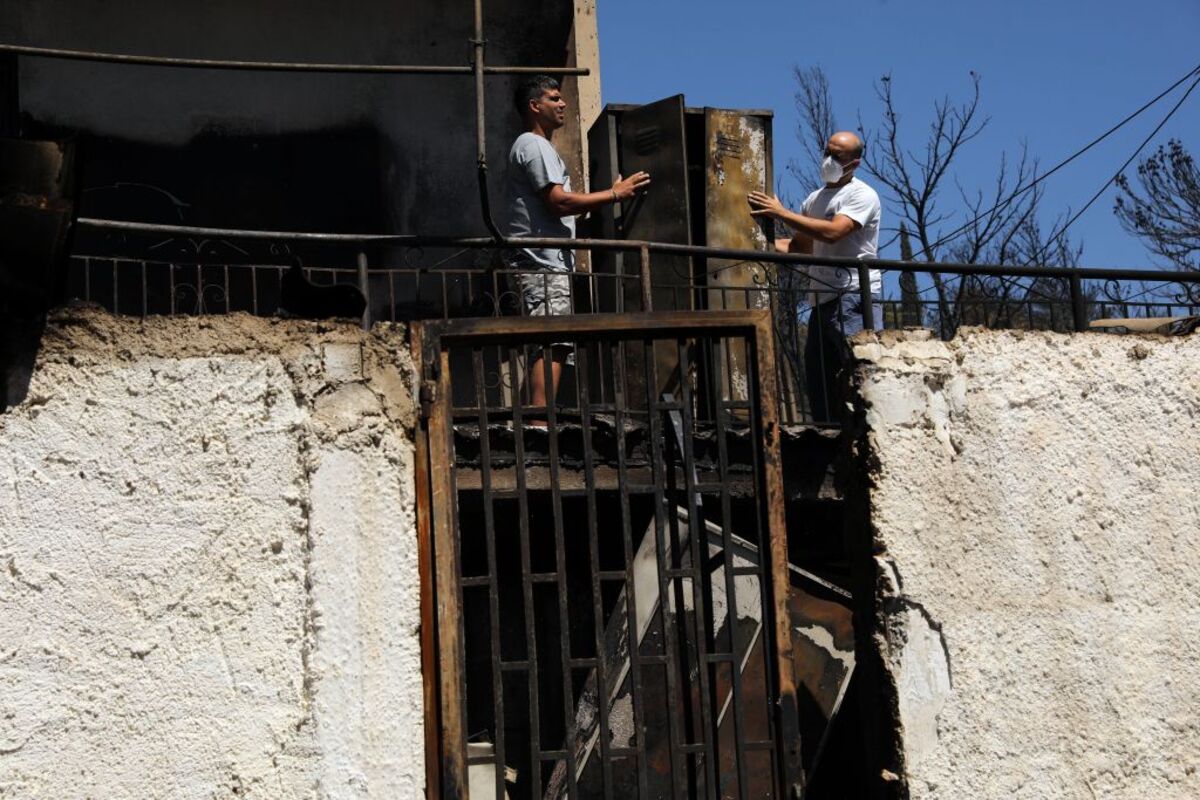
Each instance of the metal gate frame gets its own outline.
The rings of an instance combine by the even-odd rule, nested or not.
[[[459,547],[455,533],[457,501],[453,478],[453,407],[449,354],[450,346],[512,344],[552,344],[558,341],[670,336],[676,338],[724,335],[744,336],[754,349],[752,380],[758,385],[757,430],[761,432],[760,468],[767,546],[770,607],[764,607],[767,627],[775,631],[768,663],[773,669],[779,785],[786,796],[801,796],[803,785],[796,685],[792,660],[792,638],[787,610],[789,590],[784,484],[781,465],[773,322],[769,310],[664,312],[519,318],[480,318],[413,323],[410,337],[412,354],[419,371],[420,418],[416,430],[416,481],[421,610],[422,665],[424,686],[427,797],[468,798],[465,702],[462,692],[465,658],[460,587],[458,583]]]

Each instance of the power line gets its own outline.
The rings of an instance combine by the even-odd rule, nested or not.
[[[1100,136],[1041,176],[1003,201],[922,250],[921,254],[953,238],[981,218],[1003,207],[1079,157],[1152,106],[1176,88],[1200,72],[1200,64],[1186,75]],[[1039,262],[1053,243],[1062,237],[1070,226],[1099,198],[1173,116],[1200,83],[1199,77],[1188,88],[1180,99],[1134,152],[1100,189],[1043,247],[1032,259],[1026,262],[1026,266]],[[933,284],[919,291],[918,295],[925,295],[937,287]],[[957,280],[961,281],[964,276],[958,276]]]
[[[1200,83],[1200,77],[1191,85],[1180,99],[1162,120],[1141,143],[1133,153],[1087,202],[1044,246],[1028,263],[1033,264],[1042,260],[1050,247],[1066,233],[1067,229],[1091,207],[1129,166],[1174,115]]]
[[[1032,181],[1026,186],[1019,189],[998,204],[979,214],[958,228],[943,236],[918,252],[913,256],[928,255],[928,251],[939,246],[956,237],[975,223],[996,211],[1001,209],[1086,153],[1147,110],[1172,91],[1200,72],[1200,63],[1156,96],[1080,149]]]

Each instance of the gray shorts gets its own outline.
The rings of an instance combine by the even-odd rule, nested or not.
[[[526,316],[546,316],[569,315],[573,313],[573,306],[571,294],[571,273],[567,270],[555,270],[526,258],[517,257],[508,262],[511,269],[521,271],[509,275],[510,284],[520,298],[522,314]]]

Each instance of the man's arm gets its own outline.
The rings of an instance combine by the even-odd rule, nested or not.
[[[785,208],[777,197],[760,192],[751,192],[748,196],[752,216],[768,216],[779,220],[808,239],[830,244],[837,242],[863,226],[849,217],[841,214],[835,215],[832,220],[819,219],[798,214]]]
[[[781,238],[774,240],[775,250],[780,253],[812,254],[812,239],[802,234],[798,234],[795,236],[787,239]]]
[[[553,183],[541,189],[541,197],[552,215],[560,217],[576,216],[590,212],[603,206],[630,199],[634,194],[647,188],[650,183],[650,176],[644,172],[639,172],[625,179],[619,177],[610,189],[587,193],[566,192],[561,184]]]

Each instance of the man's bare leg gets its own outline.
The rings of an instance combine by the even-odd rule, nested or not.
[[[544,358],[540,357],[531,363],[529,379],[531,394],[531,407],[548,407],[545,377],[546,377]],[[565,354],[560,348],[553,348],[550,367],[551,377],[551,391],[549,397],[551,402],[556,398]],[[547,427],[548,422],[545,418],[540,420],[531,420],[528,424],[534,427]]]

